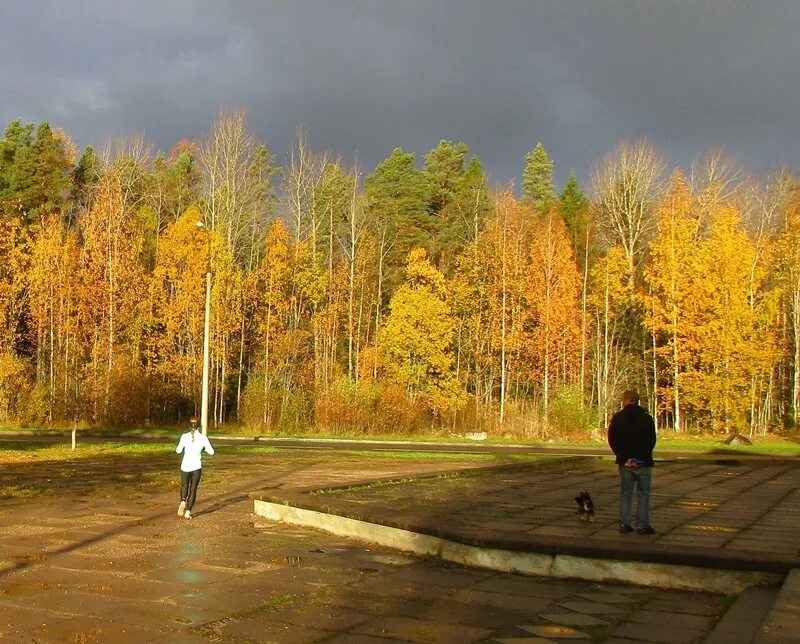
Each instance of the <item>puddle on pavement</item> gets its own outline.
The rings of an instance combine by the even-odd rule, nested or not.
[[[373,562],[400,566],[409,565],[415,563],[417,559],[400,555],[386,554],[366,554],[361,557],[362,559]]]
[[[182,568],[176,570],[174,576],[177,580],[189,584],[200,584],[207,581],[207,575],[195,570]]]

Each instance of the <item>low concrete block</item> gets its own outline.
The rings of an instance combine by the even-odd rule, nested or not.
[[[347,518],[335,515],[257,500],[254,500],[254,510],[257,515],[276,521],[316,528],[327,532],[389,547],[428,556],[437,556],[441,548],[441,539],[404,530]]]
[[[503,550],[483,548],[461,544],[456,542],[442,540],[439,556],[444,560],[472,567],[537,576],[550,576],[554,559],[552,555],[532,553],[521,553]]]
[[[436,556],[444,560],[468,566],[506,572],[549,577],[621,582],[647,586],[729,594],[738,593],[753,585],[781,583],[782,575],[770,572],[725,570],[668,564],[613,560],[570,555],[529,552],[480,547],[407,530],[262,500],[254,498],[254,510],[256,514],[271,520],[315,528],[326,532],[425,556]]]
[[[751,586],[763,584],[778,584],[782,578],[780,574],[751,571],[724,570],[667,564],[589,558],[566,555],[559,555],[555,559],[551,576],[565,578],[576,578],[594,581],[619,581],[637,585],[727,594],[738,593]]]

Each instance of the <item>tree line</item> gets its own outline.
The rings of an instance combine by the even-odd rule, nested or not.
[[[622,141],[594,166],[588,196],[572,172],[560,193],[553,185],[553,163],[540,143],[525,157],[520,189],[491,187],[478,159],[464,143],[441,141],[419,162],[400,147],[367,174],[328,153],[313,151],[301,129],[283,166],[248,129],[244,112],[223,112],[201,141],[181,141],[167,154],[155,153],[141,136],[78,152],[66,133],[44,124],[9,123],[0,142],[0,422],[15,425],[121,426],[181,423],[200,407],[206,270],[212,271],[210,415],[213,425],[238,424],[260,432],[319,431],[369,434],[476,431],[539,438],[586,435],[604,428],[623,388],[638,387],[662,430],[761,434],[795,427],[800,399],[800,196],[796,178],[786,171],[759,178],[747,176],[722,154],[713,151],[686,169],[667,170],[664,160],[648,141]]]

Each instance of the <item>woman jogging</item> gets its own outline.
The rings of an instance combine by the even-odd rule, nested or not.
[[[190,419],[191,431],[182,434],[175,453],[184,453],[181,465],[181,500],[176,514],[187,519],[192,519],[191,510],[195,501],[197,488],[202,474],[201,454],[204,449],[210,455],[214,455],[214,450],[207,437],[197,430],[199,420],[194,416]]]

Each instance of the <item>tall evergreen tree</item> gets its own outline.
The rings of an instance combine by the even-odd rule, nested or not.
[[[0,206],[10,210],[13,206],[10,202],[14,194],[12,187],[14,180],[15,162],[17,151],[24,148],[29,148],[32,143],[33,124],[22,125],[19,120],[13,120],[5,129],[3,138],[0,142]]]
[[[99,180],[101,173],[100,163],[91,146],[87,146],[77,163],[73,173],[73,200],[80,206],[87,206],[88,198]]]
[[[429,181],[428,208],[431,215],[436,216],[455,198],[461,183],[464,173],[464,166],[469,147],[463,143],[453,143],[442,139],[425,157],[425,173]]]
[[[415,154],[404,152],[401,148],[395,148],[391,155],[376,167],[375,172],[366,179],[365,188],[376,229],[376,238],[386,240],[387,252],[387,280],[393,284],[399,281],[408,252],[415,247],[429,245],[432,228],[431,219],[426,209],[427,179],[423,172],[415,167]]]
[[[569,231],[574,246],[576,250],[583,248],[589,206],[589,202],[576,178],[574,171],[570,171],[568,179],[559,198],[559,209]],[[581,262],[582,257],[578,257]]]
[[[534,150],[526,154],[526,166],[523,172],[522,181],[522,201],[535,207],[539,213],[544,213],[555,201],[555,191],[553,185],[553,164],[541,142],[538,142]]]
[[[55,136],[48,123],[44,122],[37,127],[35,138],[27,145],[22,144],[15,147],[13,159],[8,177],[8,188],[12,193],[13,209],[21,215],[26,226],[39,223],[45,216],[65,209],[67,199],[70,193],[71,181],[70,173],[72,165],[62,141]]]
[[[438,251],[439,268],[448,275],[455,266],[455,259],[469,244],[475,240],[482,229],[490,209],[488,189],[481,164],[477,157],[473,155],[461,176],[449,201],[439,214],[438,234],[433,247]]]
[[[473,157],[465,169],[466,160],[469,150],[466,144],[443,140],[425,156],[425,173],[428,179],[429,191],[427,198],[428,211],[432,218],[433,229],[431,242],[427,246],[431,252],[431,256],[441,270],[447,271],[455,255],[462,250],[473,236],[473,208],[469,207],[470,193],[480,189],[481,185],[485,183],[479,160]]]
[[[35,137],[33,124],[22,125],[18,119],[8,125],[0,142],[0,208],[8,213],[13,212],[20,216],[25,226],[38,221],[48,214],[64,208],[69,194],[71,161],[63,141],[55,135],[48,124],[43,122],[36,129]]]

